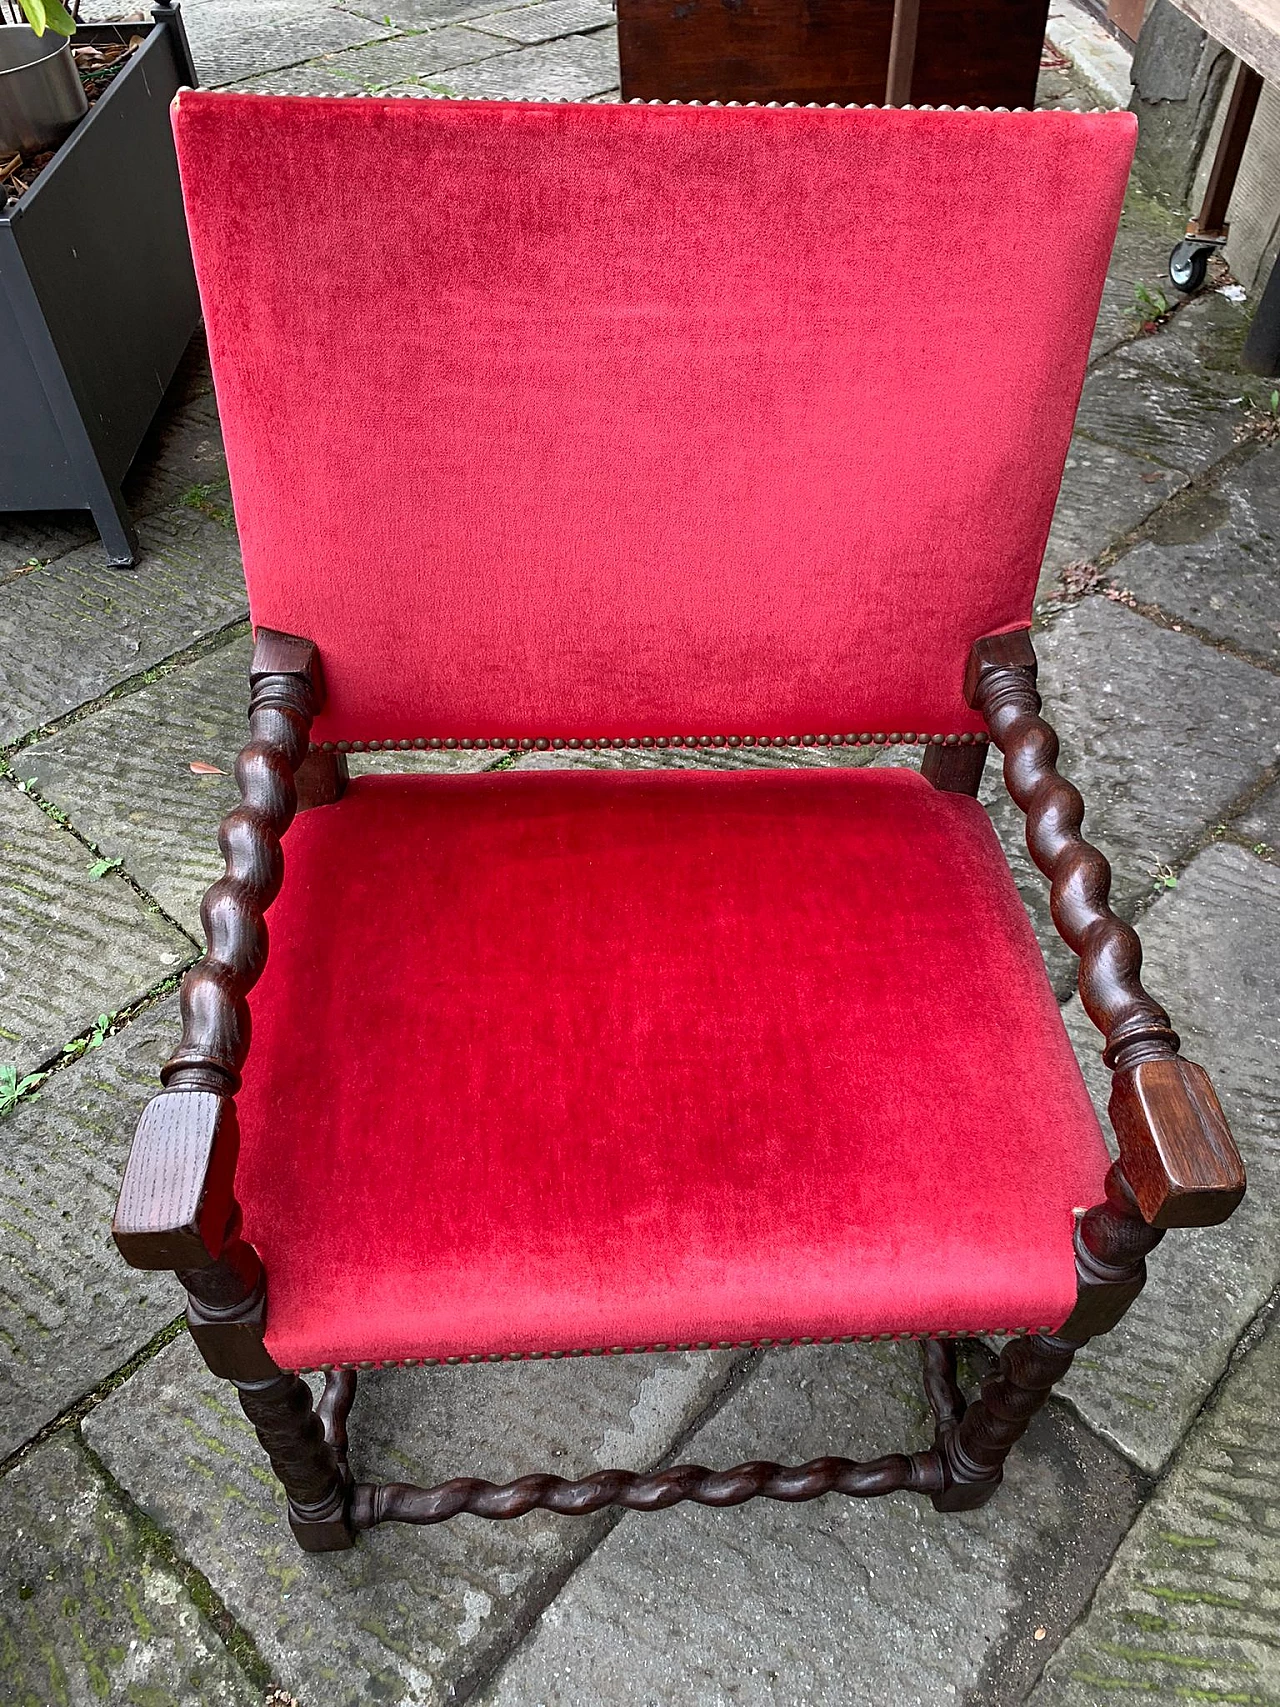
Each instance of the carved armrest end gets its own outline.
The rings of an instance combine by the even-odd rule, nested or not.
[[[250,666],[251,691],[268,677],[290,676],[302,678],[306,685],[309,697],[309,710],[312,715],[323,707],[326,696],[319,653],[314,643],[308,639],[265,628],[255,630],[255,644]]]
[[[1229,1218],[1246,1189],[1243,1166],[1207,1073],[1178,1055],[1180,1042],[1167,1013],[1141,984],[1142,950],[1136,931],[1109,906],[1111,871],[1105,856],[1080,834],[1085,806],[1077,789],[1058,773],[1058,737],[1042,716],[1036,681],[1036,658],[1029,634],[1022,631],[980,638],[972,648],[964,686],[969,703],[979,710],[1003,756],[1008,792],[1026,815],[1026,838],[1031,857],[1050,881],[1052,917],[1061,937],[1079,958],[1079,989],[1083,1007],[1104,1037],[1103,1059],[1114,1073],[1109,1112],[1121,1149],[1121,1170],[1137,1211],[1150,1229],[1213,1224]]]
[[[117,1246],[128,1263],[138,1269],[182,1271],[207,1267],[221,1255],[234,1209],[234,1176],[239,1147],[239,1131],[234,1100],[208,1091],[166,1090],[153,1097],[141,1115],[122,1184],[112,1230]]]
[[[1246,1182],[1243,1164],[1208,1074],[1196,1063],[1175,1056],[1144,1061],[1114,1075],[1108,1113],[1120,1145],[1122,1168],[1147,1225],[1159,1228],[1214,1225],[1226,1221],[1243,1198]]]

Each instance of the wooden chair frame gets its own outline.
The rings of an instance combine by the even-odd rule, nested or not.
[[[248,1048],[248,993],[264,970],[268,944],[263,916],[284,880],[281,838],[296,813],[337,801],[347,784],[345,753],[309,746],[310,724],[325,700],[319,657],[309,640],[260,630],[250,673],[249,741],[236,762],[241,798],[218,832],[227,868],[202,902],[207,951],[183,981],[183,1037],[138,1125],[113,1228],[118,1248],[135,1268],[173,1270],[187,1291],[189,1330],[212,1373],[230,1380],[288,1497],[289,1522],[303,1550],[350,1548],[358,1531],[388,1521],[434,1524],[462,1512],[504,1520],[537,1508],[578,1516],[611,1505],[652,1512],[686,1500],[724,1507],[759,1497],[798,1502],[833,1492],[864,1498],[903,1489],[927,1495],[939,1511],[971,1510],[992,1498],[1006,1457],[1085,1342],[1115,1326],[1145,1284],[1145,1258],[1170,1227],[1211,1225],[1227,1219],[1244,1194],[1244,1169],[1204,1069],[1183,1060],[1167,1013],[1142,987],[1139,937],[1109,908],[1109,862],[1080,835],[1082,796],[1057,772],[1058,737],[1040,715],[1034,650],[1025,632],[983,638],[973,646],[964,689],[1004,756],[1006,787],[1027,817],[1027,846],[1050,884],[1054,925],[1079,958],[1082,1005],[1105,1039],[1103,1057],[1113,1074],[1109,1111],[1121,1154],[1107,1176],[1105,1200],[1080,1216],[1076,1231],[1077,1306],[1059,1332],[1011,1338],[977,1397],[968,1400],[957,1383],[955,1345],[941,1339],[922,1340],[924,1388],[937,1428],[929,1449],[862,1462],[829,1456],[793,1468],[756,1460],[722,1472],[686,1464],[648,1474],[609,1469],[579,1480],[533,1474],[504,1485],[462,1477],[427,1488],[354,1482],[348,1467],[346,1421],[357,1387],[353,1368],[332,1369],[318,1406],[302,1377],[279,1368],[265,1347],[267,1280],[258,1252],[244,1238],[233,1186],[239,1140],[234,1099]],[[924,755],[923,775],[938,789],[977,794],[987,745],[936,736]]]

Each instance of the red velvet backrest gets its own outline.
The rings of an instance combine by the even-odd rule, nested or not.
[[[960,685],[975,637],[1027,625],[1134,143],[1129,114],[935,112],[284,98],[194,92],[179,99],[176,132],[254,622],[317,641],[331,693],[317,740],[977,730]]]

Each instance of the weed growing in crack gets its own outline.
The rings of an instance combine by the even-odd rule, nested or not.
[[[225,485],[209,482],[192,485],[181,494],[178,501],[183,506],[196,511],[222,526],[229,528],[234,527],[234,515],[227,500],[229,493]]]
[[[29,1073],[19,1078],[14,1064],[2,1064],[0,1068],[0,1116],[7,1115],[23,1100],[33,1100],[41,1086],[50,1075],[47,1071]]]
[[[1158,287],[1151,288],[1140,282],[1134,286],[1134,305],[1132,311],[1141,323],[1141,329],[1145,334],[1157,331],[1173,312],[1173,308],[1164,294]]]
[[[77,1059],[87,1052],[101,1047],[108,1035],[115,1016],[107,1013],[100,1013],[87,1037],[74,1039],[62,1047],[62,1056],[68,1060]]]

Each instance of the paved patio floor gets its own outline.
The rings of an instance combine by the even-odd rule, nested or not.
[[[199,895],[221,868],[213,840],[242,733],[248,641],[243,588],[208,369],[198,340],[130,482],[146,552],[136,573],[112,572],[78,516],[9,517],[0,522],[0,1060],[44,1077],[0,1121],[0,1702],[17,1704],[484,1703],[491,1707],[594,1703],[705,1707],[839,1703],[1075,1707],[1122,1701],[1280,1703],[1280,1466],[1273,1429],[1280,1360],[1275,1204],[1280,1177],[1280,865],[1280,446],[1249,399],[1270,389],[1237,370],[1244,310],[1215,291],[1161,316],[1161,269],[1176,227],[1135,196],[1125,212],[1042,583],[1037,622],[1044,688],[1126,915],[1142,918],[1150,982],[1217,1083],[1252,1173],[1252,1196],[1227,1228],[1166,1240],[1143,1298],[1122,1329],[1086,1353],[1012,1461],[1006,1488],[983,1512],[945,1519],[912,1498],[635,1516],[377,1531],[349,1555],[300,1555],[245,1422],[192,1353],[172,1281],[126,1271],[108,1241],[109,1210],[136,1116],[175,1037],[175,981],[197,954]],[[788,1460],[927,1437],[911,1347],[635,1358],[364,1377],[354,1417],[359,1473],[433,1480],[462,1470],[502,1478],[528,1468],[732,1461],[769,1447]],[[613,15],[596,1],[370,0],[369,11],[312,0],[188,0],[188,28],[204,81],[266,90],[617,98]],[[1105,1096],[1096,1048],[1011,808],[987,788],[1094,1090]],[[1044,101],[1093,104],[1069,74],[1045,73]],[[490,754],[415,758],[422,766],[481,766]]]

